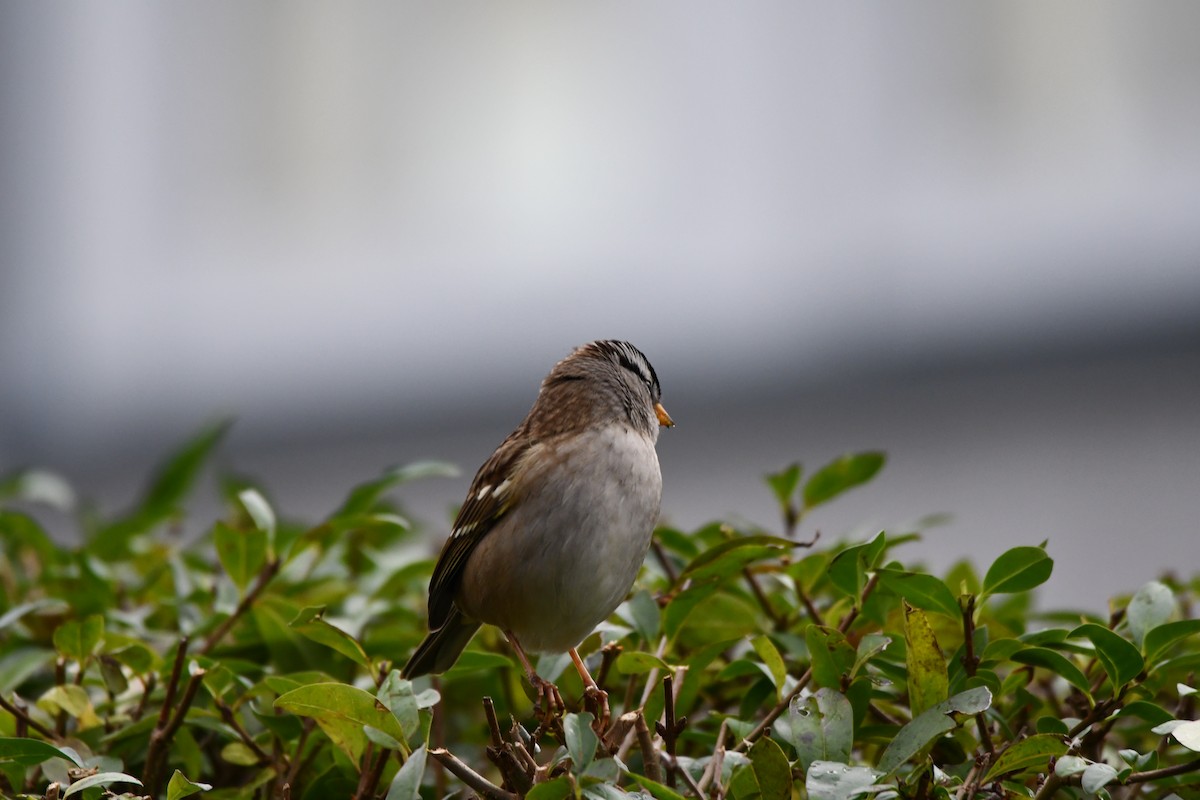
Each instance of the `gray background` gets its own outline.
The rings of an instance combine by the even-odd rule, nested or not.
[[[812,468],[848,449],[885,448],[892,458],[878,480],[811,518],[829,539],[903,527],[933,511],[954,515],[904,555],[942,567],[965,555],[984,565],[1007,547],[1049,540],[1058,567],[1042,599],[1101,611],[1106,598],[1168,570],[1200,570],[1200,78],[1200,6],[1185,3],[633,4],[24,3],[0,5],[0,180],[0,471],[34,464],[58,471],[110,510],[131,503],[155,458],[207,419],[238,416],[222,459],[265,480],[286,513],[316,518],[352,485],[394,463],[431,457],[458,461],[465,475],[407,488],[402,497],[441,534],[473,470],[525,412],[544,372],[573,346],[596,337],[628,337],[652,357],[679,428],[662,436],[665,518],[686,528],[718,516],[771,525],[775,514],[760,475],[797,458]]]

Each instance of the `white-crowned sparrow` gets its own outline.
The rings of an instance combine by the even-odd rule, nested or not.
[[[477,472],[440,555],[430,583],[428,606],[430,631],[402,671],[406,678],[449,670],[482,622],[495,625],[504,631],[539,696],[550,702],[552,686],[537,676],[524,652],[569,652],[588,689],[597,691],[575,648],[628,594],[649,546],[660,508],[661,476],[655,448],[659,427],[674,425],[661,403],[657,374],[642,352],[626,341],[596,341],[577,348],[549,372],[529,413]]]

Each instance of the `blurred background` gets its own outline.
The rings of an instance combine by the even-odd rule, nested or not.
[[[595,338],[629,338],[651,357],[678,428],[661,436],[665,520],[687,528],[717,517],[775,525],[776,511],[761,476],[797,459],[812,470],[846,450],[886,449],[891,459],[876,481],[821,510],[806,525],[830,538],[902,529],[934,511],[953,517],[896,555],[943,567],[965,555],[984,567],[1005,548],[1047,540],[1057,566],[1042,601],[1103,611],[1106,598],[1170,570],[1200,570],[1200,8],[1194,3],[631,4],[154,3],[86,4],[41,0],[0,4],[0,472],[36,465],[58,471],[107,510],[131,504],[156,460],[208,420],[235,415],[221,460],[264,481],[287,515],[320,518],[352,485],[395,463],[434,457],[459,463],[464,475],[406,487],[401,497],[441,537],[473,471],[525,413],[545,372],[574,346]]]

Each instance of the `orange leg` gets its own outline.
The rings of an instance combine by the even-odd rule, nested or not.
[[[590,674],[578,653],[576,648],[570,648],[569,654],[585,686],[585,698],[589,707],[595,716],[594,726],[602,736],[607,727],[611,714],[609,706],[607,693],[600,688]]]

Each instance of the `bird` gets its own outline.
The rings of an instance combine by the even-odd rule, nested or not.
[[[599,698],[606,718],[608,698],[592,678],[577,651],[578,645],[627,597],[648,550],[660,510],[662,480],[656,448],[660,428],[676,424],[662,405],[659,378],[644,353],[625,340],[597,340],[576,348],[549,371],[528,414],[476,472],[434,568],[428,591],[428,633],[400,673],[407,679],[444,672],[452,666],[482,623],[500,628],[518,658],[543,715],[564,709],[556,687],[536,674],[527,652],[568,652],[590,696]]]

